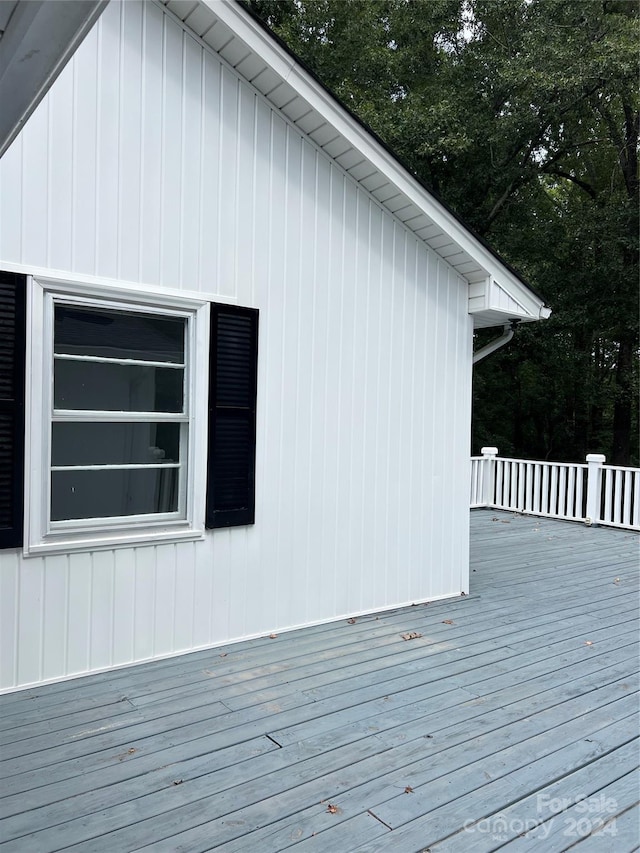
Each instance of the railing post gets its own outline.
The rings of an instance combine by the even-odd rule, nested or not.
[[[601,516],[601,497],[602,465],[606,461],[606,457],[602,454],[587,454],[586,461],[588,465],[587,474],[587,489],[586,512],[585,524],[590,525],[597,526]]]
[[[495,462],[498,452],[498,447],[484,447],[480,450],[483,457],[483,504],[488,507],[493,506],[494,502],[495,468]]]

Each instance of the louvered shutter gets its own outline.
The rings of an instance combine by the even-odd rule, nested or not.
[[[23,480],[24,458],[24,390],[25,368],[25,310],[26,276],[0,271],[0,548],[21,547],[23,540]]]
[[[209,436],[206,527],[210,528],[253,524],[255,511],[255,461],[258,310],[214,304],[211,315],[211,350],[209,404]]]

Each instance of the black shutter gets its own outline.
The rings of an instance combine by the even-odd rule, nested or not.
[[[209,405],[209,435],[206,528],[212,528],[250,524],[254,523],[255,507],[255,461],[258,310],[218,304],[211,307],[211,347]]]
[[[24,429],[25,331],[25,310],[26,276],[0,271],[0,548],[20,547],[23,542],[23,523]]]

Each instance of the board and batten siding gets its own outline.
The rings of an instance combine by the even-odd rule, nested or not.
[[[203,541],[25,558],[18,550],[0,552],[0,688],[10,689],[401,604],[460,593],[468,584],[468,491],[472,326],[467,310],[467,283],[210,51],[155,3],[112,2],[0,163],[0,268],[64,275],[70,273],[206,293],[260,309],[255,526],[208,531]]]

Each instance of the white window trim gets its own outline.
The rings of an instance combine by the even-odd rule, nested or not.
[[[123,287],[54,279],[47,277],[29,277],[27,285],[27,338],[25,498],[24,556],[94,550],[139,544],[186,541],[204,538],[206,477],[209,341],[209,300],[186,297],[180,294],[137,290],[129,285]],[[173,514],[101,520],[99,524],[91,519],[49,524],[51,395],[53,386],[53,327],[46,317],[46,301],[54,295],[80,304],[121,303],[125,307],[160,314],[189,315],[193,330],[189,337],[185,386],[190,425],[187,455],[187,474],[184,498],[186,517],[178,518]],[[118,413],[108,412],[104,420],[118,421]],[[73,412],[74,420],[83,413]]]

